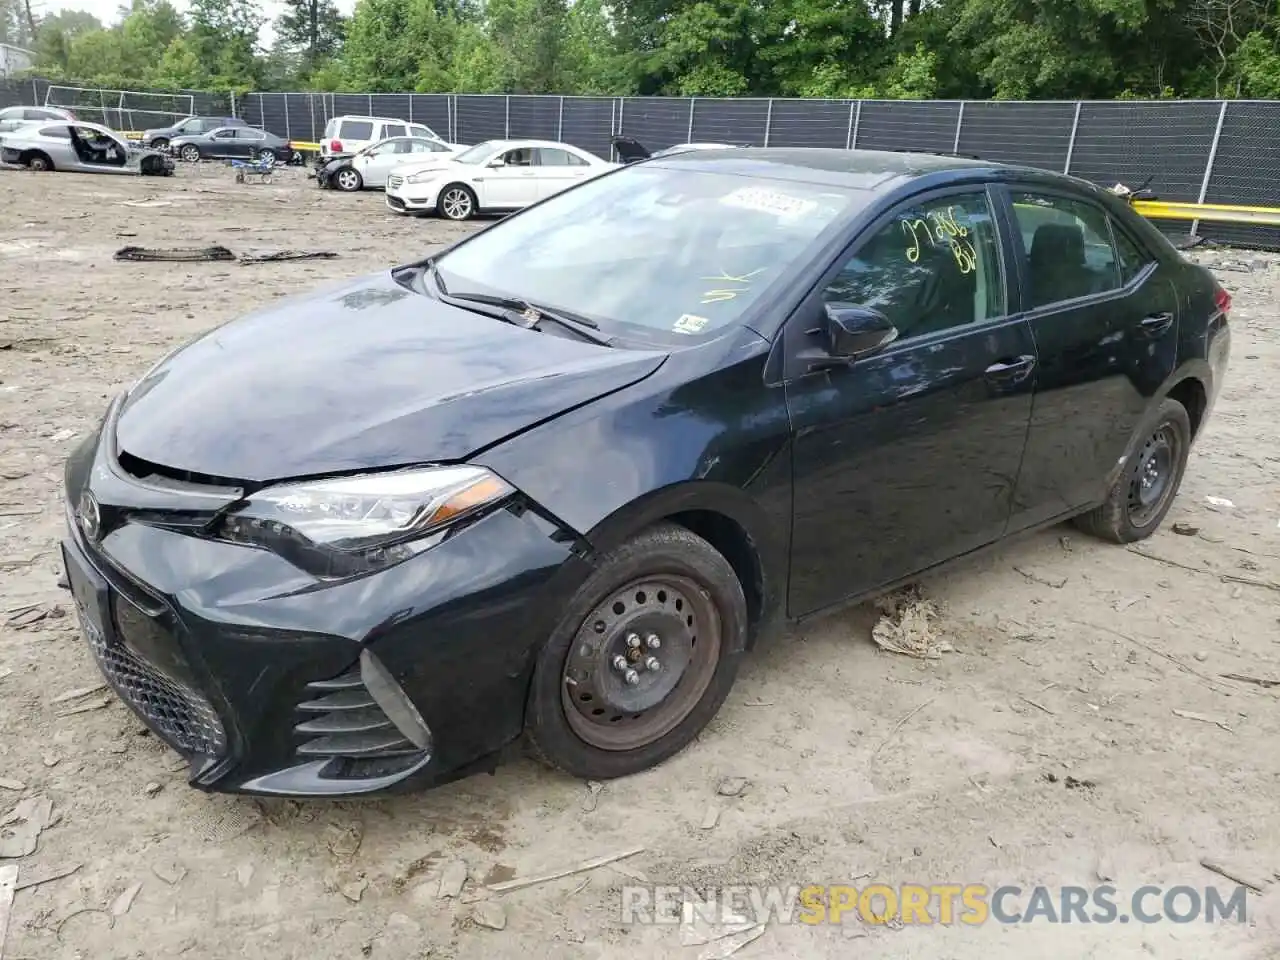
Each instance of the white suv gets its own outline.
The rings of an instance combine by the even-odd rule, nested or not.
[[[326,125],[321,143],[321,155],[325,160],[338,155],[354,154],[366,147],[393,137],[418,137],[433,140],[444,145],[450,150],[458,149],[458,145],[449,143],[424,124],[408,122],[401,119],[351,115],[344,115],[331,118]]]

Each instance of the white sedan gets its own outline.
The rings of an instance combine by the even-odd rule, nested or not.
[[[492,140],[476,145],[452,157],[399,166],[387,177],[386,204],[392,211],[404,214],[437,213],[450,220],[467,220],[481,212],[509,212],[523,208],[582,181],[614,169],[620,166],[569,144],[536,140]]]

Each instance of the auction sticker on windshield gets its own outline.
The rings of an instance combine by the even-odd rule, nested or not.
[[[727,205],[769,214],[786,219],[795,219],[812,213],[818,209],[816,201],[795,197],[782,192],[756,187],[749,187],[737,190],[723,197],[721,202]]]
[[[695,334],[703,330],[709,322],[708,318],[695,315],[683,314],[675,323],[672,328],[673,332],[687,334]]]

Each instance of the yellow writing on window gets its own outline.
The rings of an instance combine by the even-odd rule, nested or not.
[[[923,218],[919,217],[901,221],[902,230],[908,237],[904,255],[911,264],[919,261],[923,242],[933,245],[944,245],[948,246],[962,275],[976,270],[977,258],[976,251],[969,239],[969,228],[956,219],[955,208],[949,205],[945,210],[931,211]]]
[[[742,284],[744,289],[750,282],[753,277],[762,272],[764,268],[760,268],[740,276],[730,275],[723,271],[719,275],[712,277],[703,277],[702,280],[715,283],[727,283]],[[717,288],[706,291],[702,296],[701,304],[707,304],[731,300],[736,297],[742,288]]]

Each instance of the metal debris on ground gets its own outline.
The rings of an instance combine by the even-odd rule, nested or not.
[[[1194,712],[1174,708],[1171,712],[1176,716],[1182,718],[1215,725],[1228,732],[1234,732],[1232,728],[1223,720]]]
[[[302,260],[329,259],[337,258],[339,254],[332,251],[316,251],[280,250],[263,253],[247,253],[240,255],[239,262],[247,264]]]
[[[760,923],[742,932],[714,941],[698,954],[698,960],[725,960],[763,935],[766,929],[765,924]]]
[[[40,886],[75,874],[82,868],[82,864],[77,863],[66,867],[60,868],[22,880],[15,888],[19,891]]]
[[[478,926],[495,930],[503,930],[506,925],[506,911],[500,903],[485,900],[478,902],[472,906],[471,917],[474,923]]]
[[[1224,673],[1219,676],[1228,679],[1259,686],[1265,689],[1269,689],[1275,687],[1280,687],[1280,679],[1271,679],[1233,673]]]
[[[106,689],[106,683],[98,683],[91,686],[79,688],[67,691],[54,697],[50,702],[52,704],[58,704],[77,699],[102,691]]]
[[[52,820],[52,801],[43,794],[21,800],[0,822],[0,859],[12,859],[28,856],[37,850],[40,835]]]
[[[611,864],[616,861],[631,857],[643,852],[645,847],[636,847],[590,859],[573,866],[550,873],[488,885],[490,891],[502,893],[556,880]]]
[[[186,875],[187,871],[185,867],[175,862],[165,862],[152,865],[152,871],[156,876],[167,884],[173,886],[180,882]]]
[[[19,869],[17,865],[0,866],[0,957],[3,956],[4,948],[11,911],[13,901],[18,879]]]
[[[595,781],[587,781],[588,794],[583,799],[582,808],[584,812],[591,812],[595,810],[598,804],[598,796],[603,788],[603,784]]]
[[[1207,494],[1205,498],[1208,505],[1212,507],[1224,508],[1229,509],[1234,508],[1234,503],[1229,499]]]
[[[460,893],[468,875],[468,867],[464,860],[457,859],[451,861],[444,866],[440,878],[438,893],[440,899],[456,898]]]
[[[118,918],[128,912],[142,887],[142,882],[136,882],[124,890],[112,903],[110,909],[111,916]]]
[[[166,249],[135,246],[126,246],[116,251],[113,258],[118,261],[145,262],[223,262],[237,260],[236,255],[229,249],[220,245],[203,247],[170,248]]]
[[[1215,861],[1207,858],[1201,858],[1200,865],[1205,869],[1221,876],[1247,888],[1258,894],[1264,893],[1266,889],[1264,881],[1242,875],[1241,871],[1223,866]]]
[[[721,780],[717,787],[716,793],[721,796],[730,797],[737,797],[742,795],[750,784],[747,779],[739,777],[729,777]]]
[[[881,616],[872,631],[872,639],[881,649],[920,659],[937,659],[941,657],[937,627],[938,611],[933,602],[924,598],[917,587],[911,586],[878,599],[875,605]]]

